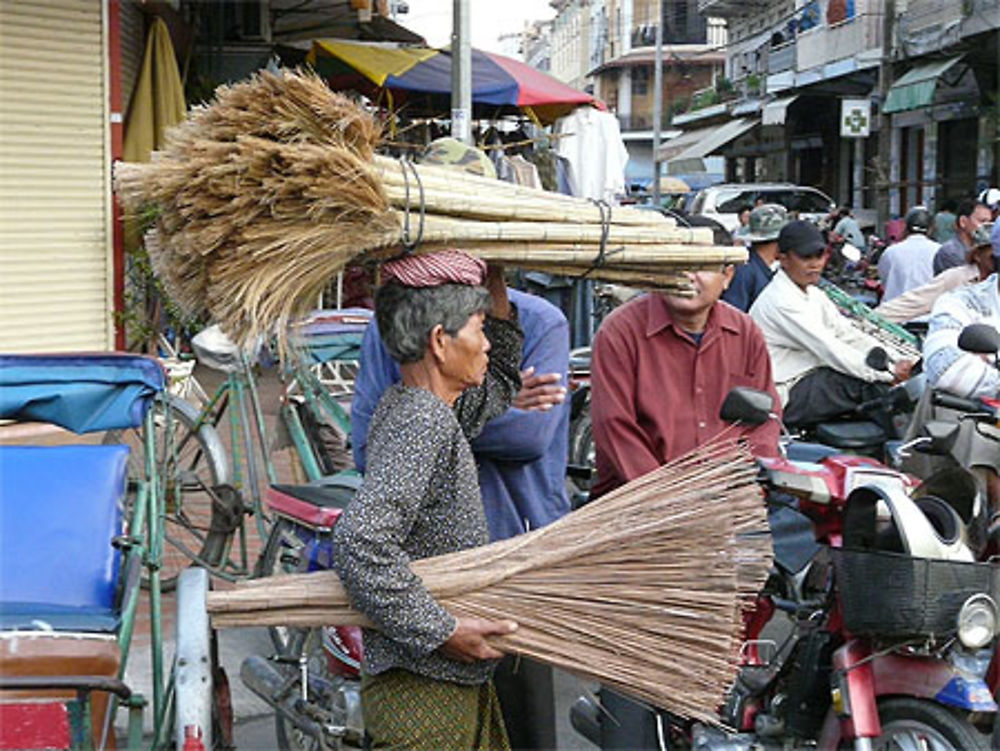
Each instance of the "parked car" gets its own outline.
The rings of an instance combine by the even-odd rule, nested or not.
[[[831,198],[818,189],[786,183],[750,183],[746,184],[719,184],[700,190],[691,205],[690,213],[709,217],[721,223],[728,231],[733,232],[739,227],[738,214],[741,208],[754,205],[757,200],[762,198],[766,203],[777,203],[784,206],[789,212],[796,212],[799,218],[821,223],[836,206]]]

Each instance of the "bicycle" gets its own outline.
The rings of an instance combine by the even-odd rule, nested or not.
[[[273,485],[278,481],[254,370],[257,351],[241,351],[214,326],[191,339],[198,362],[226,376],[200,409],[171,393],[160,397],[153,421],[155,461],[164,480],[165,506],[163,523],[166,539],[160,576],[163,588],[172,589],[181,570],[193,563],[208,569],[213,575],[231,581],[269,573],[260,561],[250,561],[247,516],[254,516],[254,529],[263,547],[269,537],[270,519],[262,506],[261,479]],[[291,328],[292,356],[280,374],[284,385],[278,423],[307,481],[315,481],[338,470],[333,454],[347,446],[339,437],[349,435],[349,415],[320,379],[320,371],[332,361],[352,363],[357,361],[362,333],[371,316],[370,311],[353,309],[342,311],[318,311]],[[135,470],[145,461],[141,431],[111,432],[104,441],[131,445]],[[230,450],[226,449],[220,433],[227,412]],[[341,378],[341,394],[348,393]]]

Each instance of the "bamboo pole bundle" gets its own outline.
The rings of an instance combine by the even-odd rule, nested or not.
[[[598,680],[683,715],[710,721],[733,679],[744,612],[766,578],[771,556],[765,509],[748,455],[721,439],[635,481],[541,529],[480,548],[413,562],[411,567],[440,602],[455,615],[515,619],[520,629],[497,640],[501,647]],[[274,625],[309,627],[336,624],[371,625],[353,609],[339,580],[333,571],[243,581],[232,591],[210,593],[208,605],[215,627]]]
[[[415,253],[451,246],[490,249],[490,260],[677,291],[686,288],[679,271],[746,260],[743,249],[713,246],[709,229],[682,227],[656,212],[606,206],[431,165],[411,165],[374,154],[380,132],[372,116],[312,75],[286,71],[281,74],[262,72],[246,82],[218,89],[213,103],[197,108],[167,135],[165,148],[146,164],[118,164],[114,184],[126,210],[151,222],[148,249],[154,268],[174,300],[189,314],[209,313],[236,341],[245,342],[261,333],[284,332],[289,322],[307,312],[329,280],[348,263],[360,258],[376,262],[399,254],[404,243]],[[511,243],[509,256],[500,250]]]

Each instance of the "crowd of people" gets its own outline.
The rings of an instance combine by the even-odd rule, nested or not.
[[[366,333],[352,410],[352,446],[365,482],[335,529],[336,567],[354,604],[375,626],[366,630],[362,696],[366,727],[374,748],[553,748],[556,739],[551,672],[540,664],[506,659],[489,638],[515,631],[517,623],[455,617],[434,600],[408,566],[412,560],[505,539],[551,523],[570,510],[566,492],[568,321],[558,307],[507,286],[502,271],[457,250],[402,258],[384,264],[375,303],[376,320]],[[597,498],[727,431],[762,457],[779,454],[779,420],[752,426],[730,426],[720,418],[720,407],[732,387],[747,386],[773,395],[774,411],[789,427],[805,429],[849,412],[911,375],[915,362],[905,358],[874,364],[869,356],[880,344],[851,324],[817,286],[829,253],[828,240],[813,223],[790,218],[783,207],[765,203],[750,209],[740,238],[749,248],[748,263],[689,273],[693,296],[653,292],[635,297],[609,314],[596,333],[592,349],[591,416],[597,463],[591,498]],[[922,365],[932,386],[965,397],[1000,393],[1000,372],[982,357],[958,349],[958,332],[972,322],[987,322],[1000,329],[1000,235],[992,222],[1000,211],[1000,191],[991,191],[936,213],[915,207],[905,217],[906,237],[885,251],[876,265],[886,292],[879,310],[892,320],[928,319]],[[607,690],[603,704],[619,721],[607,724],[609,747],[656,747],[656,729],[650,712]],[[995,509],[1000,509],[1000,444],[966,430],[954,458],[981,471]],[[857,223],[849,212],[839,215],[832,236],[854,242]]]

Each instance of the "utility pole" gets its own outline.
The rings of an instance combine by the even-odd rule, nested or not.
[[[885,112],[885,105],[893,80],[892,60],[895,23],[895,0],[884,0],[884,12],[882,28],[882,53],[879,71],[879,114],[878,157],[875,176],[876,194],[877,228],[880,233],[890,217],[891,157],[891,115]]]
[[[471,120],[472,100],[470,0],[453,0],[453,29],[451,39],[452,74],[451,79],[452,94],[451,99],[451,135],[458,140],[467,143],[471,143]]]
[[[661,165],[659,157],[661,134],[662,108],[662,69],[663,47],[663,0],[657,0],[656,5],[657,21],[655,31],[655,45],[653,85],[654,89],[653,108],[653,195],[654,206],[661,207],[660,177]]]

